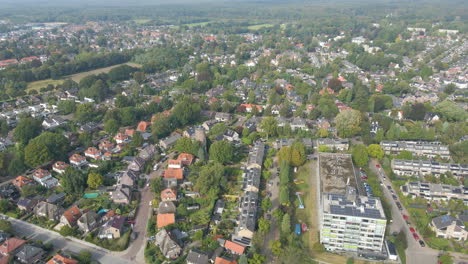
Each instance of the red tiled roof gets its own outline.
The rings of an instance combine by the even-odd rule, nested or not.
[[[158,229],[168,225],[176,223],[175,222],[175,215],[174,213],[171,213],[167,214],[158,214],[157,217],[157,227]]]
[[[21,246],[26,243],[26,241],[15,237],[12,237],[5,241],[0,247],[0,251],[3,255],[7,255],[11,253],[15,250]]]
[[[67,219],[68,223],[72,224],[76,223],[77,220],[82,216],[82,212],[81,211],[77,206],[74,206],[72,207],[63,213],[63,216]]]
[[[182,180],[183,178],[183,169],[179,168],[169,168],[165,171],[164,176],[164,178],[174,178],[178,180]]]
[[[185,165],[187,166],[192,164],[194,157],[194,155],[187,153],[181,153],[178,157],[177,161],[178,160],[181,161],[183,165]]]
[[[161,192],[161,199],[172,198],[176,198],[176,192],[174,190],[170,189],[166,189]]]
[[[60,254],[56,254],[53,258],[48,261],[47,264],[58,264],[56,263],[65,264],[78,264],[78,261],[71,259]]]
[[[25,185],[29,184],[33,181],[32,180],[27,178],[23,176],[19,176],[13,180],[13,184],[20,188],[24,186]]]
[[[237,262],[235,261],[231,261],[221,257],[216,257],[214,264],[237,264]]]
[[[149,122],[141,121],[138,125],[136,130],[140,132],[146,132],[146,131],[149,126],[151,126],[151,122]]]
[[[243,254],[245,250],[245,247],[236,243],[233,242],[229,240],[227,240],[224,245],[225,248],[239,254]]]
[[[42,169],[37,169],[33,174],[34,177],[41,178],[45,177],[51,174],[50,173],[50,172],[46,170]]]

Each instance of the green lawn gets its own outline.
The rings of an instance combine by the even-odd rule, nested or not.
[[[150,19],[133,19],[132,21],[138,24],[144,24],[149,22],[153,20]]]
[[[248,29],[251,30],[257,30],[268,27],[272,27],[275,25],[271,24],[257,24],[259,25],[254,25],[248,26]]]
[[[193,23],[187,24],[183,24],[180,26],[186,26],[190,27],[203,26],[201,27],[205,26],[211,22],[212,21],[208,21],[204,22]]]
[[[55,86],[63,83],[63,80],[59,80],[48,79],[44,80],[36,81],[28,83],[26,90],[27,92],[30,90],[35,90],[39,92],[40,88],[42,88],[46,87],[50,84],[51,84]]]

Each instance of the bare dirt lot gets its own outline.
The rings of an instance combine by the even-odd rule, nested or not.
[[[319,158],[319,169],[321,185],[321,193],[329,193],[344,194],[348,180],[350,186],[354,186],[356,189],[356,179],[353,166],[352,159],[350,154],[332,153],[320,153]]]

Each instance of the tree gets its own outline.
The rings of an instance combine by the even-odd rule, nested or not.
[[[221,163],[224,164],[232,161],[234,153],[233,154],[233,149],[232,145],[228,142],[223,140],[215,142],[211,145],[209,151],[210,159]]]
[[[267,117],[262,120],[260,125],[261,129],[263,129],[267,135],[267,140],[269,136],[275,136],[277,133],[278,123],[274,117]]]
[[[68,167],[65,171],[61,178],[61,184],[67,194],[79,194],[83,193],[86,187],[87,181],[87,177],[81,171],[71,167]]]
[[[64,135],[57,133],[50,132],[46,132],[33,139],[28,143],[33,144],[41,144],[45,145],[51,154],[53,159],[60,160],[66,158],[70,147],[70,143],[68,139]]]
[[[262,217],[258,220],[259,231],[263,233],[267,233],[270,229],[270,225],[271,225],[270,221],[269,221],[266,219]]]
[[[93,117],[94,119],[95,113],[94,104],[92,103],[84,103],[78,105],[76,110],[75,117],[81,122],[86,123],[92,121]]]
[[[251,264],[262,264],[266,261],[266,257],[257,253],[254,253],[253,257],[248,260],[248,263]]]
[[[301,142],[298,141],[294,142],[292,146],[291,159],[291,165],[296,167],[300,166],[304,164],[306,160],[306,148],[304,144]]]
[[[400,152],[395,158],[399,159],[412,160],[413,156],[412,152],[405,150],[404,150]]]
[[[219,192],[221,186],[225,186],[226,182],[226,178],[224,176],[224,166],[219,163],[214,163],[203,166],[200,172],[197,179],[196,179],[194,187],[198,192],[207,194],[210,191],[214,191],[215,193]]]
[[[288,187],[286,186],[281,186],[280,191],[280,193],[279,200],[282,205],[288,206],[290,203],[290,201],[289,196],[290,196]]]
[[[343,138],[347,138],[353,136],[358,133],[361,129],[360,125],[361,123],[361,114],[359,111],[355,110],[346,110],[341,112],[336,116],[335,121],[339,136]]]
[[[4,199],[0,199],[0,213],[4,214],[8,212],[10,210],[11,206],[9,202],[7,201],[9,200]]]
[[[89,187],[93,189],[97,189],[99,187],[103,185],[104,179],[102,175],[97,173],[89,173],[88,176],[87,183]]]
[[[34,168],[38,166],[42,165],[52,160],[53,158],[47,147],[43,144],[39,144],[31,143],[33,144],[28,144],[25,148],[25,162],[30,168]]]
[[[14,132],[13,136],[15,140],[23,144],[27,144],[29,140],[39,135],[42,129],[40,121],[29,117],[27,117],[20,119],[20,120],[14,131]]]
[[[9,221],[5,220],[1,219],[3,220],[0,220],[0,230],[8,233],[12,233],[13,230],[12,227],[11,223]]]
[[[288,165],[291,161],[292,149],[290,146],[286,146],[284,147],[283,147],[279,150],[277,155],[280,162],[286,161]]]
[[[333,79],[330,79],[328,83],[328,87],[335,91],[335,92],[339,92],[342,88],[342,83],[339,79],[335,78],[331,78]]]
[[[367,151],[369,155],[369,156],[380,159],[383,158],[384,154],[385,154],[383,150],[380,145],[376,144],[372,144],[367,147]]]
[[[77,258],[79,259],[80,263],[87,264],[91,263],[92,257],[92,255],[90,251],[86,250],[81,250]]]
[[[152,192],[159,195],[163,189],[163,183],[160,177],[153,179],[150,182],[150,187]]]
[[[144,140],[140,132],[139,131],[135,131],[133,135],[131,144],[135,147],[139,147],[143,145],[144,141]]]
[[[272,203],[270,199],[266,198],[264,199],[263,199],[261,203],[261,207],[264,212],[266,212],[272,207]]]
[[[436,105],[435,110],[438,114],[439,113],[450,121],[458,121],[463,122],[467,120],[468,119],[468,115],[467,111],[466,111],[452,101],[451,101],[446,100]]]
[[[325,138],[328,137],[329,134],[327,129],[322,128],[318,130],[317,135],[317,136],[321,138]]]
[[[418,121],[424,120],[424,118],[426,114],[426,108],[424,104],[422,103],[418,103],[411,105],[408,110],[404,111],[406,112],[406,115],[405,116],[409,119],[413,120]]]
[[[118,131],[120,126],[117,120],[116,120],[112,118],[105,121],[104,128],[105,131],[110,134],[114,134]]]
[[[455,92],[456,86],[453,84],[452,83],[448,84],[447,86],[445,86],[443,91],[447,94],[449,94],[449,95]]]
[[[318,145],[318,152],[329,152],[330,150],[328,146],[324,145],[320,145],[319,147]]]
[[[354,146],[352,150],[352,158],[354,162],[358,167],[362,168],[367,166],[369,160],[368,156],[367,149],[364,145],[360,144],[355,146]]]
[[[269,242],[269,246],[273,254],[273,255],[277,256],[281,255],[282,251],[282,247],[281,242],[280,240],[273,240]]]
[[[65,225],[60,229],[59,233],[61,233],[59,234],[65,237],[70,236],[70,237],[74,236],[78,234],[78,232],[76,228],[72,228],[67,225]]]
[[[248,260],[246,255],[244,254],[240,256],[239,259],[238,263],[241,264],[248,264]]]
[[[291,232],[291,221],[290,216],[289,214],[285,214],[283,217],[281,224],[281,230],[282,234],[289,235]]]

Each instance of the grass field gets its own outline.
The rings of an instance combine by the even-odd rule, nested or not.
[[[47,85],[51,84],[55,86],[56,85],[63,83],[63,80],[56,80],[48,79],[46,80],[36,81],[28,83],[26,90],[27,91],[31,90],[35,90],[39,91],[40,88],[47,87]]]
[[[150,19],[136,19],[132,20],[132,21],[138,24],[144,24],[149,22],[153,20]]]
[[[271,24],[257,24],[259,25],[254,25],[248,26],[248,29],[251,30],[257,30],[268,27],[272,27],[275,25]]]
[[[85,77],[91,75],[96,75],[102,73],[106,73],[110,71],[110,70],[114,68],[125,64],[130,66],[133,67],[137,67],[137,68],[141,67],[141,65],[134,63],[125,63],[121,64],[111,66],[102,68],[86,72],[83,72],[67,76],[64,78],[71,79],[76,82],[78,82]]]
[[[140,68],[141,66],[140,64],[132,63],[124,63],[122,64],[115,65],[108,67],[100,68],[95,70],[84,72],[79,73],[67,76],[66,76],[62,79],[57,80],[49,79],[38,81],[36,81],[28,83],[26,91],[33,90],[37,90],[38,92],[40,88],[47,87],[47,85],[51,84],[55,86],[56,85],[64,83],[64,79],[71,79],[76,82],[78,82],[83,78],[87,76],[95,74],[96,75],[102,73],[106,73],[110,71],[111,69],[125,64],[130,66],[133,67]]]
[[[194,27],[199,26],[204,26],[211,22],[212,21],[208,21],[204,22],[200,22],[196,23],[184,24],[182,26]]]

